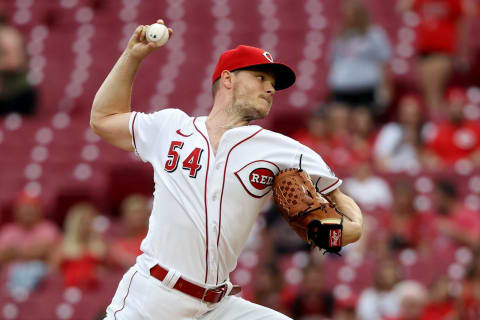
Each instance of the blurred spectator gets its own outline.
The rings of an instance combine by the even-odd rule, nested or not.
[[[387,317],[383,320],[420,320],[427,300],[427,290],[419,283],[415,281],[411,280],[404,280],[395,286],[394,292],[399,302],[400,307],[399,311],[399,315],[395,317]]]
[[[292,254],[301,251],[305,251],[309,250],[308,244],[286,223],[276,205],[272,204],[265,212],[265,216],[266,227],[263,234],[264,248],[265,253],[264,255],[267,261],[274,260],[280,261],[283,255],[284,256]]]
[[[35,88],[31,86],[27,78],[28,66],[27,55],[23,38],[20,32],[13,27],[0,22],[0,115],[12,112],[16,112],[24,114],[32,114],[35,110],[36,100],[37,94]]]
[[[419,23],[416,31],[418,61],[419,63],[419,75],[420,85],[426,100],[427,106],[435,118],[440,117],[443,112],[443,94],[447,83],[452,72],[455,57],[464,69],[468,64],[468,31],[466,18],[469,5],[466,3],[472,0],[400,0],[398,7],[401,11],[413,10],[417,15],[419,19]]]
[[[321,155],[325,162],[330,165],[337,171],[349,172],[358,162],[362,162],[370,158],[372,146],[375,135],[371,113],[366,107],[359,106],[353,111],[349,110],[346,105],[338,103],[330,103],[332,104],[322,106],[321,109],[315,110],[307,126],[307,132],[303,129],[296,132],[293,137],[308,146]]]
[[[260,265],[256,274],[252,286],[252,296],[247,298],[256,303],[278,311],[287,315],[289,312],[282,300],[283,283],[283,279],[276,262]]]
[[[303,283],[299,291],[292,301],[291,308],[291,313],[292,318],[298,320],[317,319],[330,318],[333,313],[334,298],[332,292],[325,287],[324,278],[324,271],[320,266],[313,264],[308,265],[304,271]]]
[[[0,230],[0,268],[6,268],[8,275],[8,280],[7,287],[13,293],[18,291],[29,292],[42,280],[46,272],[46,266],[45,262],[49,254],[54,243],[57,241],[59,234],[57,227],[43,217],[42,201],[39,197],[33,196],[23,191],[18,197],[14,206],[14,222],[3,226]]]
[[[340,31],[331,44],[329,50],[329,60],[331,67],[328,78],[328,84],[330,88],[333,101],[345,103],[350,106],[364,105],[373,108],[379,101],[379,92],[385,104],[390,98],[391,84],[387,63],[391,56],[391,50],[388,38],[384,31],[381,27],[371,24],[368,11],[360,0],[345,0],[343,5],[342,16],[342,22]]]
[[[301,128],[292,135],[293,138],[309,147],[321,155],[325,162],[331,164],[331,159],[335,159],[333,165],[335,169],[345,166],[350,160],[350,156],[346,149],[350,144],[351,139],[349,131],[349,110],[345,105],[337,103],[326,104],[312,110],[311,114],[307,119],[307,123],[305,128]]]
[[[456,308],[456,303],[455,298],[450,293],[450,280],[445,276],[441,276],[435,280],[429,291],[429,296],[428,301],[424,308],[422,315],[419,319],[422,320],[454,320],[458,319]]]
[[[292,138],[298,141],[312,149],[321,155],[324,160],[329,163],[328,157],[330,152],[329,140],[328,111],[328,105],[322,105],[312,110],[307,120],[306,126],[293,133]]]
[[[478,248],[480,241],[480,217],[478,213],[465,207],[459,198],[457,188],[455,184],[448,180],[438,180],[435,184],[435,188],[432,195],[433,213],[434,218],[433,223],[433,234],[428,236],[431,240],[440,250],[447,246],[451,246],[466,245],[472,248]]]
[[[346,105],[338,103],[331,103],[326,110],[326,116],[328,135],[328,144],[330,149],[330,153],[326,155],[327,159],[335,160],[330,162],[335,171],[349,166],[351,162],[351,155],[349,151],[349,148],[351,144],[350,125],[350,115],[349,110]],[[321,154],[322,158],[325,154]]]
[[[475,120],[469,120],[465,118],[464,109],[467,102],[466,91],[461,88],[452,88],[447,92],[448,110],[448,119],[443,121],[436,121],[429,125],[426,131],[426,145],[425,160],[427,165],[433,169],[441,169],[447,167],[452,167],[459,160],[464,159],[472,161],[474,165],[480,166],[480,123]]]
[[[382,171],[395,172],[417,172],[421,169],[420,155],[422,144],[421,138],[424,125],[424,119],[420,99],[414,95],[405,95],[400,99],[397,117],[397,121],[390,122],[383,126],[378,134],[373,150],[377,168]]]
[[[339,300],[338,298],[335,302],[334,311],[332,318],[332,320],[357,320],[356,311],[356,300],[354,296],[351,296],[351,297]]]
[[[97,286],[97,268],[103,261],[107,252],[107,248],[101,236],[95,229],[93,223],[94,219],[97,214],[96,208],[92,205],[86,202],[76,204],[71,207],[66,216],[64,226],[64,234],[63,239],[51,256],[51,264],[54,270],[59,269],[63,275],[65,287],[74,286],[84,288],[92,288]]]
[[[371,164],[367,161],[360,163],[354,168],[354,175],[345,179],[343,185],[344,190],[348,194],[364,209],[370,209],[378,207],[386,208],[390,207],[392,200],[392,196],[389,184],[381,177],[373,174]]]
[[[123,232],[121,236],[115,238],[111,245],[110,252],[111,258],[115,265],[125,269],[130,267],[135,264],[136,258],[141,253],[140,244],[147,234],[150,211],[148,200],[145,196],[138,194],[134,194],[127,197],[122,203],[120,208],[121,212]]]
[[[338,104],[333,104],[330,109],[329,115],[330,135],[330,148],[332,151],[330,156],[332,165],[337,169],[343,170],[346,173],[351,173],[351,170],[357,165],[370,160],[372,152],[372,146],[375,140],[375,134],[371,112],[366,106],[358,106],[353,110],[348,110],[345,106]]]
[[[459,312],[461,320],[475,320],[480,319],[480,254],[477,253],[470,263],[468,267],[467,273],[465,277],[461,294],[459,301]]]
[[[372,115],[369,109],[363,106],[359,106],[352,111],[350,117],[352,136],[351,151],[353,155],[353,162],[356,163],[370,160],[372,154],[373,146],[377,134],[374,129],[374,125]]]
[[[357,305],[357,315],[359,320],[383,320],[387,317],[393,317],[398,315],[400,305],[400,301],[394,291],[394,287],[401,279],[400,269],[399,265],[395,260],[385,259],[380,261],[377,265],[374,273],[375,277],[373,286],[365,289],[361,292]]]
[[[391,250],[401,250],[407,248],[415,248],[423,244],[421,234],[426,222],[422,214],[417,211],[414,206],[414,202],[415,192],[412,188],[412,184],[410,181],[402,180],[398,180],[394,182],[393,195],[393,205],[387,214],[383,215],[386,222],[387,242]]]

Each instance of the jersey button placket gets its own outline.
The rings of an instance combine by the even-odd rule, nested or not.
[[[211,186],[208,193],[209,193],[210,205],[212,215],[209,216],[209,253],[209,257],[208,261],[209,265],[209,279],[216,279],[217,275],[219,260],[219,254],[217,245],[217,241],[219,232],[218,217],[220,203],[220,191],[223,175],[223,165],[224,161],[218,160],[221,156],[220,149],[217,152],[217,160],[211,168],[211,170],[209,177],[209,186]]]
[[[218,199],[218,195],[219,193],[220,192],[217,191],[213,192],[212,197],[211,196],[212,201],[216,201]]]
[[[209,264],[210,264],[210,276],[214,278],[215,279],[217,271],[218,257],[218,248],[216,244],[217,243],[218,231],[218,224],[216,220],[213,220],[211,224],[210,223],[210,228],[213,242],[212,240],[209,251],[211,252]]]
[[[209,272],[210,276],[214,277],[216,274],[217,267],[216,264],[217,256],[216,247],[213,246],[213,244],[210,248],[210,252],[211,252],[209,259]]]

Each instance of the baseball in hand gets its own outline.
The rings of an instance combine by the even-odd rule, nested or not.
[[[148,41],[156,43],[157,47],[163,46],[168,40],[169,38],[169,33],[168,29],[165,25],[157,23],[156,23],[149,26],[146,33],[146,37]]]

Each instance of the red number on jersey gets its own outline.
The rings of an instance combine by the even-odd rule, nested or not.
[[[183,162],[183,169],[190,171],[189,176],[193,178],[196,178],[198,172],[201,168],[200,160],[202,155],[203,149],[199,148],[195,148],[190,154]],[[176,149],[182,149],[184,144],[183,142],[179,141],[172,141],[168,154],[168,159],[165,164],[165,170],[168,172],[174,172],[177,168],[180,157]]]
[[[166,161],[165,166],[165,170],[169,172],[172,172],[176,170],[178,165],[179,159],[179,155],[176,150],[177,148],[182,149],[183,145],[183,142],[179,141],[172,141],[168,154],[168,156],[169,160]]]
[[[191,153],[183,162],[183,166],[182,168],[186,170],[190,170],[189,176],[193,178],[196,178],[197,174],[197,172],[201,169],[200,160],[203,150],[199,148],[195,148]]]

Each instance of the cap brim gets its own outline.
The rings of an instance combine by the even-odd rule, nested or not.
[[[278,63],[268,63],[266,64],[251,65],[247,67],[241,68],[239,69],[250,69],[261,68],[273,72],[275,79],[275,89],[276,91],[285,89],[289,87],[295,83],[296,76],[293,70],[288,66],[284,64]]]

